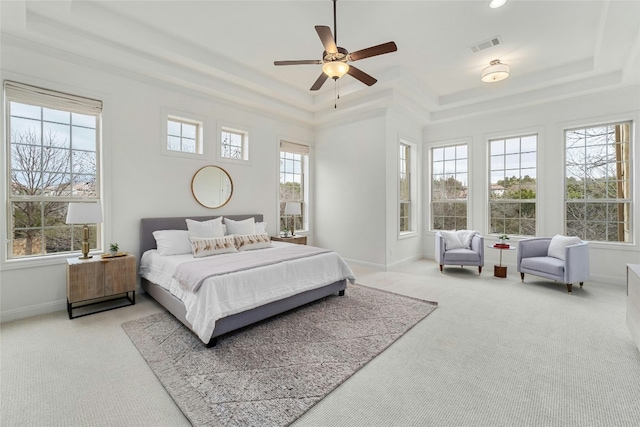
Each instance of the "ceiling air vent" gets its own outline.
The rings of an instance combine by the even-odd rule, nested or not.
[[[501,40],[499,36],[496,36],[489,39],[481,42],[474,45],[470,46],[471,52],[475,53],[488,48],[502,44]]]

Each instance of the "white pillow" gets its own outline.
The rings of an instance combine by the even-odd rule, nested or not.
[[[458,249],[463,249],[464,245],[461,241],[457,232],[455,231],[447,231],[441,230],[440,232],[444,238],[445,242],[445,250]]]
[[[193,237],[189,238],[191,250],[195,258],[203,257],[220,254],[227,253],[237,252],[235,245],[233,236],[221,236],[223,237],[201,238],[195,238]]]
[[[550,244],[548,248],[548,256],[560,259],[565,261],[565,247],[577,244],[581,242],[580,238],[573,236],[564,236],[557,234],[552,237]]]
[[[267,233],[266,228],[267,223],[265,222],[258,222],[256,223],[255,224],[255,233],[258,234],[262,234]]]
[[[243,251],[250,250],[272,247],[271,239],[268,234],[264,233],[265,234],[241,235],[234,235],[235,245],[239,251]]]
[[[255,221],[253,217],[245,220],[240,221],[236,221],[225,218],[226,230],[226,235],[232,235],[236,234],[241,235],[252,235],[256,233]]]
[[[189,233],[189,237],[201,238],[216,237],[220,237],[224,236],[224,230],[222,224],[223,217],[219,217],[214,219],[200,222],[190,219],[186,219],[186,222]]]
[[[152,233],[156,241],[156,244],[159,255],[163,256],[185,254],[193,252],[189,241],[189,235],[187,230],[157,230]]]
[[[473,230],[458,230],[457,233],[459,239],[465,249],[471,249],[471,243],[475,235],[479,234],[477,231]]]

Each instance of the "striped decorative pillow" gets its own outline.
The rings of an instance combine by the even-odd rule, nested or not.
[[[243,251],[250,250],[266,248],[273,246],[270,238],[268,234],[264,233],[264,234],[235,235],[234,234],[235,241],[235,245],[239,251]]]
[[[204,257],[219,254],[237,252],[235,245],[234,236],[225,236],[223,237],[199,238],[193,237],[189,239],[191,243],[192,252],[194,257]]]

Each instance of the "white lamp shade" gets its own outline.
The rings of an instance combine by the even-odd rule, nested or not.
[[[484,82],[495,82],[500,81],[505,79],[509,76],[510,68],[508,64],[503,64],[498,60],[492,60],[490,66],[484,69],[482,72],[481,80]]]
[[[102,223],[103,220],[101,203],[69,203],[67,212],[66,221],[67,224],[85,224]]]
[[[344,62],[338,61],[333,61],[324,63],[322,68],[324,73],[330,77],[335,79],[341,77],[349,71],[349,65]]]
[[[286,202],[285,209],[285,215],[301,215],[301,203],[297,202]]]

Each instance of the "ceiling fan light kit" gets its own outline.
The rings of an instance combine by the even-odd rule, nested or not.
[[[509,76],[510,68],[508,64],[502,64],[499,59],[495,59],[490,62],[490,66],[485,68],[482,72],[481,80],[488,83],[497,82],[505,79]]]
[[[502,6],[506,3],[506,0],[492,0],[490,3],[490,7],[493,8],[498,8]]]
[[[333,79],[337,79],[345,75],[349,70],[349,65],[344,62],[338,61],[331,62],[325,62],[322,67],[323,72],[329,77]]]

